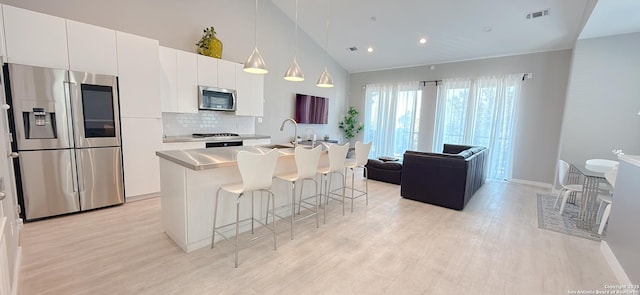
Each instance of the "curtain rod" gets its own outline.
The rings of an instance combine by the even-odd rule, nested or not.
[[[437,84],[442,82],[442,80],[430,80],[426,81],[419,81],[419,83],[421,83],[424,88],[426,85],[426,83],[435,83],[436,87],[437,86],[439,85]]]

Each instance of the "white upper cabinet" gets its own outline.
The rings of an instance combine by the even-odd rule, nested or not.
[[[247,116],[263,116],[264,100],[263,90],[264,88],[264,75],[250,74],[243,71],[243,65],[239,64],[236,69],[237,83],[237,98],[236,115]]]
[[[198,71],[197,54],[178,50],[176,51],[177,79],[177,90],[178,112],[183,113],[198,113],[198,77],[197,75]]]
[[[218,60],[218,86],[216,86],[220,88],[231,89],[236,89],[236,68],[238,64],[234,62],[223,60]]]
[[[4,26],[3,21],[0,21],[0,56],[5,57],[6,57],[6,50],[5,41]],[[1,8],[0,6],[0,20],[4,19],[3,18],[2,6]]]
[[[203,86],[218,87],[218,59],[213,58],[202,55],[197,55],[197,76],[198,84]]]
[[[69,20],[66,20],[69,60],[69,66],[70,70],[118,76],[117,60],[116,37],[116,32],[113,30],[87,24]]]
[[[199,112],[197,103],[198,97],[197,64],[197,56],[196,54],[165,47],[160,47],[160,61],[161,71],[160,80],[162,107],[162,112],[195,113]]]
[[[177,87],[177,69],[176,50],[171,48],[161,46],[159,47],[160,73],[160,91],[162,107],[162,112],[178,112]]]
[[[68,69],[69,65],[66,24],[65,19],[23,9],[10,6],[4,5],[3,10],[5,37],[7,52],[8,62],[27,65],[64,69]]]
[[[135,118],[161,118],[161,107],[159,75],[160,70],[159,53],[159,42],[155,40],[126,33],[116,31],[120,98],[120,108],[122,117]]]

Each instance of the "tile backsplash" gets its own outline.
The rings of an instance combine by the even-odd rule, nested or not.
[[[255,118],[248,116],[237,116],[232,113],[211,111],[202,111],[198,113],[162,113],[163,128],[165,136],[175,136],[188,135],[194,133],[209,133],[228,132],[242,134],[255,134]]]

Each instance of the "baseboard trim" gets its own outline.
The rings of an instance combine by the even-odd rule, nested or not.
[[[544,188],[551,189],[553,188],[553,185],[548,183],[538,182],[525,180],[519,179],[510,179],[509,182],[511,182],[521,184],[530,185]]]
[[[618,281],[622,285],[632,285],[631,281],[627,275],[617,259],[611,249],[608,245],[606,241],[601,241],[600,249],[602,254],[607,262],[614,273]]]
[[[139,201],[152,198],[158,197],[160,196],[160,192],[158,192],[154,193],[146,194],[142,195],[132,196],[126,198],[126,202],[132,202]]]
[[[16,259],[14,265],[14,275],[12,285],[12,290],[10,294],[15,295],[19,294],[19,287],[18,287],[20,271],[22,259],[22,248],[18,246],[16,254]]]

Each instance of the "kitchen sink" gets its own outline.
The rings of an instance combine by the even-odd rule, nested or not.
[[[270,149],[280,149],[293,148],[293,145],[291,144],[268,144],[266,145],[261,145],[259,146],[265,148]]]

